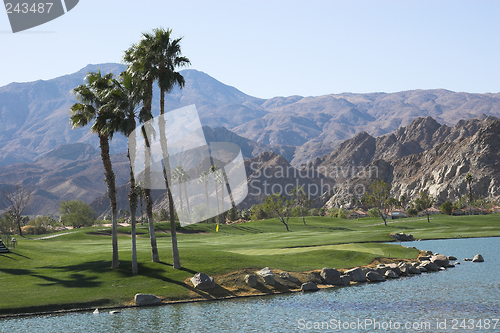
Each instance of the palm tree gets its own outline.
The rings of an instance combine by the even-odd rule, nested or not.
[[[180,209],[181,213],[183,212],[183,208],[182,191],[182,187],[181,185],[183,177],[183,173],[184,171],[181,165],[178,165],[172,172],[172,179],[178,183],[179,193],[180,205]]]
[[[85,79],[87,83],[74,88],[73,91],[79,103],[75,103],[70,109],[70,123],[74,129],[85,126],[93,121],[91,131],[97,134],[100,140],[101,156],[105,172],[105,179],[108,190],[108,196],[110,200],[112,215],[112,268],[119,268],[117,232],[117,208],[115,178],[109,153],[109,142],[115,132],[114,127],[109,125],[114,114],[104,107],[108,101],[105,98],[106,91],[111,87],[113,77],[112,73],[102,76],[99,70],[98,72],[90,72]]]
[[[405,210],[406,204],[406,197],[404,194],[400,196],[400,200],[401,204],[403,210]]]
[[[185,66],[190,64],[189,59],[181,56],[180,42],[182,38],[171,40],[171,29],[166,29],[159,28],[153,30],[153,33],[143,33],[143,37],[139,43],[134,45],[126,51],[124,59],[126,62],[130,63],[129,70],[146,82],[144,107],[151,112],[151,104],[153,83],[156,79],[160,88],[160,115],[164,115],[164,95],[172,90],[177,83],[182,88],[185,83],[184,79],[181,74],[175,71],[177,67]],[[173,265],[176,270],[181,268],[177,244],[177,241],[173,200],[167,175],[170,173],[166,136],[164,131],[165,127],[164,118],[159,116],[160,140],[162,152],[165,160],[163,169],[165,182],[169,204],[171,235],[173,258]]]
[[[130,182],[129,200],[132,247],[132,272],[135,276],[138,272],[136,238],[136,213],[139,193],[143,190],[140,184],[136,183],[134,174],[133,165],[135,161],[136,153],[136,138],[133,134],[136,127],[136,116],[141,119],[145,117],[142,113],[138,113],[138,108],[141,103],[141,97],[142,86],[140,81],[136,80],[127,72],[123,72],[120,76],[120,81],[114,80],[113,89],[109,95],[113,102],[112,105],[116,113],[120,114],[120,120],[116,126],[119,131],[127,137],[129,142],[128,151]],[[142,214],[142,196],[141,198],[141,216]]]
[[[207,222],[208,222],[209,210],[209,203],[208,188],[208,184],[210,180],[210,176],[209,172],[205,171],[206,172],[201,173],[199,178],[198,183],[204,183],[206,199],[207,201],[206,214],[207,218]]]
[[[469,173],[468,173],[465,178],[466,182],[468,183],[469,191],[469,206],[470,214],[468,215],[472,215],[472,211],[471,207],[472,201],[472,186],[473,178],[471,174]]]
[[[143,205],[144,189],[142,186],[142,181],[138,181],[137,183],[136,181],[134,192],[138,195],[140,206],[140,220],[142,221],[143,214]],[[141,225],[142,223],[141,221]]]
[[[212,174],[214,178],[214,182],[216,197],[217,214],[220,222],[219,200],[218,197],[218,182],[217,175],[216,175],[219,168],[217,165],[212,165],[210,169],[210,173]]]

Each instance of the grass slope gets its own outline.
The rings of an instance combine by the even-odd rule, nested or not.
[[[290,223],[291,232],[286,232],[284,226],[276,219],[221,226],[217,234],[213,224],[196,224],[183,228],[184,233],[178,235],[179,247],[183,269],[175,271],[171,265],[171,246],[167,222],[155,225],[161,262],[152,264],[147,226],[138,226],[138,249],[139,275],[133,276],[131,272],[130,228],[120,228],[119,243],[120,269],[110,269],[111,249],[110,229],[101,227],[83,228],[71,233],[48,239],[36,240],[37,236],[26,238],[18,237],[18,246],[10,253],[0,255],[0,314],[91,307],[116,306],[130,303],[136,293],[151,293],[170,300],[189,299],[199,292],[182,282],[197,272],[204,272],[210,275],[222,274],[242,269],[268,267],[290,271],[307,271],[324,267],[347,268],[367,264],[378,257],[415,258],[419,251],[394,244],[381,244],[392,240],[388,233],[397,232],[410,233],[420,239],[500,236],[499,215],[464,217],[436,216],[428,223],[426,218],[411,218],[392,222],[386,227],[377,219],[369,218],[351,221],[321,217],[308,217],[304,227],[301,218],[291,218]]]

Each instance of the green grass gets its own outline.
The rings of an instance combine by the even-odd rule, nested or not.
[[[138,249],[139,275],[133,276],[131,272],[130,228],[119,228],[119,241],[120,269],[110,269],[111,253],[110,229],[101,226],[81,229],[69,234],[45,240],[34,240],[41,236],[17,237],[18,245],[12,253],[0,255],[0,314],[89,307],[115,306],[131,301],[137,292],[150,293],[173,300],[189,298],[190,289],[182,282],[197,272],[204,272],[211,275],[221,274],[246,268],[261,268],[266,266],[289,271],[306,271],[326,267],[347,268],[367,264],[377,257],[415,258],[418,250],[401,247],[399,243],[381,244],[392,240],[388,233],[397,232],[410,233],[420,239],[500,236],[500,215],[464,217],[436,216],[428,223],[426,218],[410,218],[392,222],[386,227],[380,219],[370,218],[351,221],[324,217],[307,217],[305,227],[300,218],[291,218],[290,223],[291,232],[287,232],[280,222],[274,219],[231,225],[222,225],[216,234],[214,224],[195,224],[183,228],[185,233],[178,235],[179,248],[183,270],[174,270],[171,265],[171,246],[168,222],[155,225],[161,263],[151,263],[150,245],[147,226],[138,226]]]

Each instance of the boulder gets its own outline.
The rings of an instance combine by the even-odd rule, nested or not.
[[[464,258],[463,261],[472,261],[472,259],[468,258]]]
[[[371,271],[375,271],[371,268],[365,267],[361,269],[363,270],[362,271],[365,276],[366,276],[367,273]]]
[[[418,266],[417,268],[423,273],[428,272],[426,268],[423,266]]]
[[[462,263],[459,262],[455,262],[454,265],[458,265]]]
[[[424,267],[426,271],[431,272],[440,270],[439,269],[439,267],[437,265],[430,261],[426,261],[428,262],[423,262],[420,267]]]
[[[342,284],[340,272],[333,268],[323,268],[320,274],[321,277],[324,284],[337,285],[338,285]]]
[[[358,268],[355,268],[345,271],[344,274],[350,276],[352,281],[357,282],[366,282],[366,275],[365,275],[360,267],[356,267]]]
[[[455,261],[458,259],[454,256],[448,256],[448,260],[451,261]]]
[[[301,290],[305,292],[310,291],[318,291],[319,289],[316,284],[310,281],[309,282],[303,283],[301,286]]]
[[[280,278],[287,280],[293,283],[299,283],[299,279],[287,272],[281,272],[280,274]]]
[[[419,259],[417,260],[422,261],[428,261],[430,260],[430,256],[421,256],[417,258]]]
[[[388,265],[381,264],[377,265],[377,266],[375,270],[376,272],[382,275],[384,275],[386,271],[387,271],[391,268]]]
[[[401,233],[392,233],[389,235],[397,241],[414,241],[413,235],[409,234]]]
[[[400,262],[398,266],[400,270],[400,274],[398,275],[404,276],[408,276],[409,272],[409,266],[411,266],[404,262]]]
[[[454,264],[450,263],[445,267],[448,268],[453,268],[456,266]]]
[[[387,278],[399,278],[399,275],[397,274],[392,270],[389,270],[385,272],[384,276]]]
[[[371,282],[382,282],[387,280],[380,274],[374,271],[373,271],[366,273],[366,278]]]
[[[137,293],[134,298],[135,304],[139,306],[152,305],[161,303],[161,299],[158,297],[154,295],[150,294]]]
[[[425,252],[429,255],[432,255],[434,253],[431,251],[427,251]]]
[[[275,284],[274,274],[272,272],[269,267],[266,267],[257,272],[258,276],[259,275],[264,279],[264,283],[267,285],[274,286]]]
[[[349,285],[351,280],[351,277],[348,275],[342,275],[341,278],[341,285]]]
[[[391,270],[396,274],[399,276],[400,274],[401,276],[401,271],[399,265],[395,263],[392,263],[388,265],[389,269],[390,270]]]
[[[417,268],[417,266],[412,265],[408,265],[408,273],[411,274],[421,274],[421,272],[419,268]]]
[[[449,263],[449,259],[445,255],[441,255],[439,254],[431,257],[431,261],[439,267],[446,267]]]
[[[214,279],[210,276],[204,273],[196,273],[191,279],[192,284],[193,283],[194,287],[200,289],[204,290],[213,288],[215,287],[215,283]]]
[[[484,262],[484,259],[482,255],[480,254],[479,254],[475,256],[474,257],[472,260],[472,262]]]
[[[248,273],[245,277],[245,281],[249,286],[253,288],[257,286],[257,276],[252,274],[253,275],[248,275]]]

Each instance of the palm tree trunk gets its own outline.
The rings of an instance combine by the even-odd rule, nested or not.
[[[107,184],[108,190],[108,196],[110,200],[112,215],[112,268],[118,268],[119,266],[118,250],[117,231],[117,206],[116,197],[115,176],[113,171],[109,153],[109,141],[107,136],[103,135],[99,135],[102,161],[105,171],[105,179]]]
[[[208,189],[207,182],[208,181],[204,180],[205,191],[207,202],[207,209],[206,213],[207,221],[208,223],[209,209],[209,202]]]
[[[167,174],[170,173],[170,168],[169,157],[167,147],[167,141],[165,133],[165,121],[163,117],[159,118],[160,141],[161,149],[163,154],[164,160],[163,170],[164,174],[164,178],[167,191],[167,195],[169,200],[170,226],[172,248],[173,262],[173,269],[180,269],[181,267],[178,248],[177,244],[177,240],[175,220],[173,200],[170,187],[168,181]],[[164,106],[165,98],[164,100],[165,91],[162,86],[160,89],[160,113],[162,117],[164,114]],[[181,206],[182,204],[182,197],[181,199]]]
[[[129,133],[129,146],[128,155],[130,167],[130,187],[129,198],[131,231],[132,253],[132,274],[134,275],[138,274],[137,252],[136,239],[136,215],[138,196],[136,186],[135,178],[133,170],[133,164],[135,160],[136,148],[136,140],[135,136]],[[136,121],[132,120],[131,128],[135,128],[135,122]],[[132,119],[134,119],[132,114]]]
[[[146,212],[148,220],[150,239],[151,243],[152,255],[152,262],[160,262],[159,258],[155,233],[154,226],[153,212],[152,211],[153,202],[151,194],[151,167],[150,144],[147,135],[144,135],[146,148],[145,151],[145,189],[144,187],[145,196]]]
[[[135,179],[132,165],[133,161],[131,155],[136,154],[130,152],[130,148],[128,156],[130,163],[130,185],[129,202],[131,217],[130,216],[131,222],[131,230],[132,252],[132,274],[138,274],[137,253],[136,240],[136,219],[137,199],[137,195],[135,185]]]

